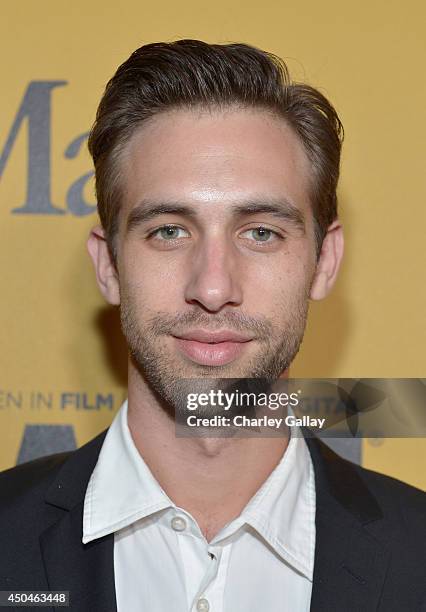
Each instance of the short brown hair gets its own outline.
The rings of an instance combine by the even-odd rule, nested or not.
[[[116,259],[115,237],[118,227],[119,203],[121,199],[120,170],[120,155],[131,137],[143,121],[161,112],[177,108],[242,106],[268,109],[285,119],[300,138],[312,166],[311,201],[315,222],[317,257],[328,227],[337,216],[337,200],[336,191],[338,179],[343,128],[336,111],[330,103],[319,91],[308,85],[291,81],[286,64],[275,55],[245,44],[210,44],[197,40],[179,40],[171,43],[151,43],[139,48],[122,64],[107,85],[99,106],[88,144],[95,165],[96,193],[100,218],[111,254]]]

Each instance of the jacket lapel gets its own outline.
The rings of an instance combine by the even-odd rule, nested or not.
[[[311,607],[311,612],[327,612],[336,611],[355,612],[363,609],[371,611],[377,610],[390,554],[385,548],[372,534],[371,528],[375,522],[383,519],[381,509],[362,480],[354,466],[337,455],[317,439],[306,438],[313,462],[315,474],[317,503],[316,518],[316,546]]]
[[[114,579],[113,551],[114,535],[109,535],[84,545],[82,541],[82,529],[84,498],[88,482],[97,460],[106,432],[106,430],[95,439],[71,454],[48,491],[45,501],[56,509],[58,519],[43,531],[40,537],[40,543],[49,589],[69,591],[70,601],[70,610],[78,612],[117,612]]]

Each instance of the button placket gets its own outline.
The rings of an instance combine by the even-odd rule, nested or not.
[[[200,585],[200,588],[196,596],[195,601],[191,609],[195,612],[213,612],[211,606],[211,599],[209,599],[209,589],[214,582],[217,576],[222,554],[222,550],[218,547],[212,548],[208,548],[207,553],[210,558],[210,563],[207,571]]]

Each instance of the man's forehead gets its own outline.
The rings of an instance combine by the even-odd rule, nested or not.
[[[132,139],[122,160],[122,177],[127,195],[127,209],[133,208],[143,200],[176,200],[206,204],[256,200],[258,193],[269,199],[285,199],[301,209],[306,207],[307,202],[310,165],[299,138],[283,122],[264,113],[242,110],[233,113],[200,115],[187,110],[160,115],[143,127]]]
[[[226,170],[239,170],[252,161],[259,168],[259,172],[265,172],[266,168],[285,170],[284,164],[300,171],[305,170],[310,166],[304,147],[299,137],[284,119],[260,109],[240,109],[232,111],[198,113],[194,110],[183,109],[172,111],[162,112],[143,123],[130,139],[124,161],[141,172],[161,167],[167,163],[171,173],[174,168],[185,169],[206,170],[213,173],[217,167],[221,175],[226,175]]]

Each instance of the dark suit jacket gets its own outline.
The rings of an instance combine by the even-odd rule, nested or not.
[[[307,439],[315,471],[317,502],[316,525],[316,547],[311,610],[315,612],[419,612],[426,609],[426,494],[398,481],[356,466],[339,457],[317,439]],[[0,474],[0,590],[70,590],[70,609],[74,612],[116,612],[113,555],[113,534],[87,544],[82,544],[82,514],[85,491],[105,436],[106,430],[80,449],[43,458],[16,467]],[[144,612],[163,612],[158,609]]]

